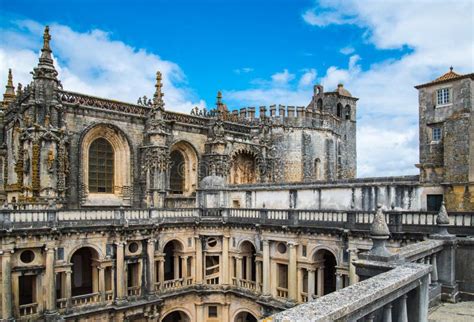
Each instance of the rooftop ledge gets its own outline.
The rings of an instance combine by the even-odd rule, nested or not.
[[[411,263],[407,263],[379,275],[329,294],[307,303],[295,307],[274,315],[270,317],[269,321],[280,322],[288,322],[292,321],[305,322],[322,322],[343,320],[360,310],[364,310],[368,306],[377,302],[382,304],[384,299],[389,302],[393,300],[400,290],[418,286],[420,278],[429,273],[431,269],[429,265]]]

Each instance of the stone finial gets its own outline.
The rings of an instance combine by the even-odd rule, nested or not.
[[[385,215],[382,209],[381,205],[377,205],[377,211],[374,217],[371,227],[370,232],[370,236],[372,240],[373,244],[372,249],[368,252],[369,256],[374,256],[378,258],[390,258],[394,255],[385,247],[386,241],[389,237],[390,233],[387,224],[385,220]]]
[[[9,103],[11,103],[15,98],[15,89],[13,85],[12,71],[13,70],[9,69],[8,74],[8,78],[5,92],[3,96],[2,108],[3,107],[4,108],[8,107]]]
[[[377,211],[374,217],[370,230],[371,236],[389,236],[390,232],[387,224],[385,220],[385,215],[383,212],[381,205],[379,205],[381,204],[377,205]]]
[[[445,202],[443,201],[438,213],[436,220],[436,221],[438,228],[438,234],[441,235],[449,235],[449,233],[447,230],[448,225],[449,227],[450,222],[448,214],[445,206]]]
[[[158,108],[163,109],[165,104],[163,100],[164,93],[163,95],[162,90],[162,75],[160,71],[157,71],[156,75],[155,92],[153,98],[153,107],[157,107]]]
[[[33,73],[34,79],[40,78],[53,80],[57,84],[59,85],[59,81],[57,79],[58,72],[55,69],[53,62],[52,55],[52,51],[50,45],[51,36],[49,32],[49,26],[46,26],[44,31],[43,38],[43,46],[41,50],[41,55],[39,59],[39,65],[35,68]]]
[[[43,47],[41,50],[42,53],[40,59],[40,63],[52,64],[53,62],[51,54],[52,54],[52,51],[50,46],[51,36],[49,32],[49,26],[46,26],[44,31],[43,38]]]
[[[449,220],[448,214],[445,206],[445,202],[443,201],[440,208],[437,216],[436,221],[438,225],[449,225],[450,221]]]

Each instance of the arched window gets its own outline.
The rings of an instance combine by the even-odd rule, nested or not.
[[[319,98],[317,102],[317,107],[318,111],[322,112],[323,106],[323,102],[321,98]]]
[[[113,193],[114,181],[114,151],[111,144],[105,138],[98,138],[90,145],[89,152],[89,172],[88,176],[89,182],[89,192],[94,193]]]
[[[351,107],[348,105],[346,105],[345,110],[345,118],[346,120],[350,120],[351,118]]]
[[[183,194],[185,181],[184,171],[185,167],[185,160],[183,154],[177,150],[173,150],[170,155],[171,160],[170,179],[170,189],[172,194]]]
[[[343,109],[342,104],[338,103],[337,106],[337,117],[341,118],[342,116],[342,111]]]
[[[317,157],[314,161],[314,177],[316,180],[320,180],[321,171],[320,166],[321,168],[321,160],[318,158]]]

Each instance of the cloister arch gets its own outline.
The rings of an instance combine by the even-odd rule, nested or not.
[[[179,141],[172,145],[170,152],[169,184],[170,192],[178,195],[189,196],[194,194],[196,190],[198,177],[197,168],[198,170],[198,154],[192,145],[185,141]]]
[[[239,268],[237,268],[237,272],[241,271],[241,279],[248,281],[255,282],[256,280],[256,249],[253,243],[247,240],[241,242],[239,249],[242,258],[241,265],[243,265]],[[239,276],[236,277],[239,278]]]
[[[175,310],[166,314],[162,320],[160,321],[165,322],[190,322],[191,320],[188,314],[182,310]]]
[[[71,256],[70,260],[72,273],[71,278],[71,295],[76,296],[94,293],[98,291],[98,275],[97,262],[99,258],[99,254],[93,247],[79,247]]]
[[[258,321],[254,314],[248,311],[244,310],[240,311],[235,315],[235,316],[233,320],[235,322],[256,322]]]
[[[257,182],[257,168],[256,155],[250,152],[242,150],[237,152],[233,154],[231,162],[229,181],[230,184],[246,184],[253,183]]]
[[[163,249],[164,257],[164,279],[165,281],[177,279],[182,277],[182,269],[183,271],[182,263],[180,257],[182,253],[183,249],[183,244],[179,241],[175,239],[168,241],[165,245]]]
[[[318,296],[326,295],[336,290],[336,277],[337,257],[332,251],[325,248],[320,248],[315,251],[312,258],[314,267],[317,271],[317,278],[315,279],[316,285],[315,285],[317,292]]]
[[[132,153],[131,146],[126,136],[121,130],[114,126],[109,124],[97,124],[84,131],[81,140],[80,148],[81,184],[84,205],[107,205],[111,206],[124,205],[130,205],[131,201],[132,179]],[[109,177],[103,174],[108,173]]]

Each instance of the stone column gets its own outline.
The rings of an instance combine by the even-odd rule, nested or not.
[[[2,256],[2,316],[3,320],[13,320],[12,312],[12,288],[11,265],[11,256],[14,251],[4,250]]]
[[[174,255],[173,258],[174,259],[173,264],[174,278],[175,280],[180,278],[180,274],[179,266],[180,256],[178,255]]]
[[[417,302],[418,310],[418,315],[416,318],[417,321],[428,321],[428,317],[429,297],[429,276],[425,276],[421,278],[420,283],[421,281],[418,291],[418,304]]]
[[[237,285],[240,286],[240,280],[242,280],[242,256],[235,256],[236,262],[236,273]]]
[[[196,257],[195,266],[196,274],[195,278],[196,284],[202,284],[203,274],[203,269],[202,250],[202,246],[200,237],[195,237],[195,245]]]
[[[221,305],[222,311],[222,313],[221,322],[226,322],[230,321],[229,310],[229,304],[227,303],[223,303],[222,307]]]
[[[315,269],[308,269],[308,288],[307,286],[308,292],[308,301],[309,301],[314,298],[313,297],[315,293]]]
[[[105,295],[105,268],[100,266],[97,267],[98,271],[98,288],[100,296],[100,301],[104,301],[106,300]]]
[[[223,236],[222,257],[222,269],[221,267],[222,273],[222,278],[221,280],[223,285],[228,285],[230,280],[229,275],[229,236]]]
[[[262,263],[261,260],[256,261],[256,290],[259,292],[261,292],[260,285],[262,282],[262,266],[261,268]]]
[[[436,253],[432,255],[432,269],[433,267],[432,276],[432,283],[437,283],[438,281],[438,277],[437,260],[437,255]]]
[[[336,273],[336,291],[342,289],[343,287],[343,282],[342,277],[340,273]]]
[[[357,274],[356,273],[356,268],[352,262],[358,259],[357,250],[352,248],[350,249],[349,250],[349,282],[351,286],[359,281],[359,278]]]
[[[55,285],[56,281],[54,272],[54,268],[55,252],[54,248],[46,248],[46,261],[45,265],[46,299],[46,311],[49,313],[56,311],[56,289]]]
[[[164,258],[160,258],[159,261],[159,277],[160,289],[163,289],[164,287]]]
[[[324,295],[324,266],[320,266],[317,270],[317,296],[320,297]]]
[[[375,313],[370,313],[365,319],[366,322],[374,322],[375,318]]]
[[[72,287],[71,277],[72,273],[72,271],[71,270],[67,270],[66,272],[65,270],[65,298],[67,299],[66,302],[66,307],[69,308],[71,307]]]
[[[297,288],[298,286],[297,292],[297,296],[298,302],[303,302],[302,299],[302,295],[301,295],[304,289],[304,285],[303,287],[304,281],[304,269],[302,268],[298,268],[297,271],[297,277],[298,283]]]
[[[267,240],[263,240],[263,273],[264,271],[263,278],[263,295],[270,296],[270,280],[271,276],[270,271],[270,258],[269,241]]]
[[[148,266],[147,275],[147,290],[150,295],[155,293],[155,281],[156,277],[155,260],[155,239],[149,238],[147,244],[147,268]]]
[[[398,322],[408,322],[407,307],[407,295],[405,294],[401,296],[399,305]]]
[[[390,303],[386,305],[383,310],[383,322],[392,322],[392,303]]]
[[[252,256],[250,255],[248,256],[246,256],[246,274],[245,279],[249,281],[253,280],[252,279]]]
[[[182,256],[181,259],[182,270],[182,274],[184,285],[186,285],[186,280],[188,276],[187,264],[188,258],[190,256]]]
[[[296,244],[291,242],[289,244],[288,242],[289,250],[289,255],[288,284],[289,288],[288,293],[289,298],[294,301],[298,301],[297,289],[298,291],[297,269],[297,259]]]
[[[122,301],[125,299],[126,293],[126,289],[125,285],[126,281],[125,275],[124,252],[124,242],[117,242],[116,247],[117,247],[116,258],[116,301]]]

